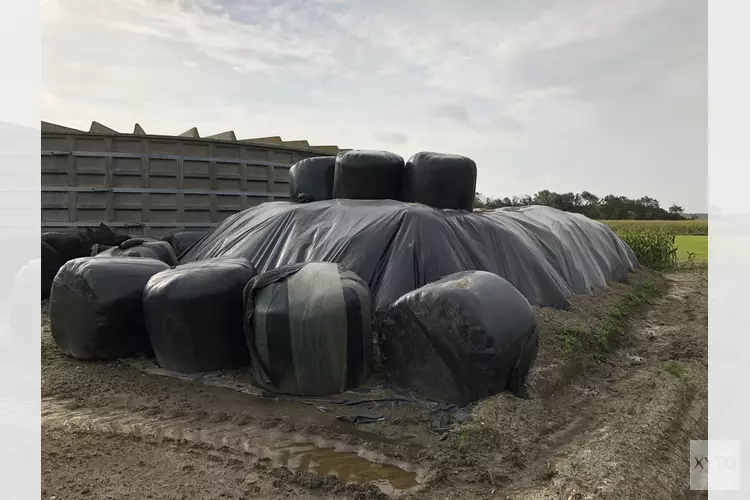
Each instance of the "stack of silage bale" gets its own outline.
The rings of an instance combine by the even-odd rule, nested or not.
[[[422,152],[404,162],[400,156],[384,151],[346,151],[335,157],[308,158],[290,169],[290,196],[294,202],[271,202],[233,215],[205,235],[193,234],[158,242],[140,239],[115,245],[92,258],[64,266],[52,290],[53,334],[64,351],[82,359],[111,358],[152,351],[161,367],[186,373],[251,367],[258,386],[289,395],[314,396],[345,391],[364,383],[372,367],[372,338],[377,332],[387,375],[395,382],[433,399],[462,404],[505,390],[521,395],[539,346],[532,304],[565,307],[570,293],[584,293],[609,279],[619,279],[638,265],[629,248],[597,223],[552,210],[533,207],[516,212],[471,213],[476,185],[476,164],[464,156]],[[78,337],[70,334],[80,320],[93,324]],[[125,316],[138,327],[116,328],[114,319]],[[586,246],[587,255],[571,257],[565,252]],[[122,283],[109,289],[101,284],[105,282]]]

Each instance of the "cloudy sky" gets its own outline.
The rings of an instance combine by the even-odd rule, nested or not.
[[[42,119],[86,130],[93,119],[125,133],[138,121],[148,133],[178,134],[196,125],[203,136],[233,129],[240,138],[273,135],[348,148],[387,149],[406,157],[423,150],[462,154],[473,158],[479,166],[478,191],[490,196],[528,195],[542,189],[656,197],[664,207],[676,202],[690,211],[706,211],[706,73],[707,39],[706,2],[698,0],[519,0],[440,2],[433,0],[378,0],[42,0]]]

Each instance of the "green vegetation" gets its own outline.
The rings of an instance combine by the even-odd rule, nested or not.
[[[549,206],[565,211],[582,214],[606,224],[632,248],[641,264],[652,269],[663,271],[673,269],[685,263],[702,265],[707,259],[708,220],[687,220],[683,208],[675,205],[666,210],[661,208],[658,201],[646,196],[636,199],[630,199],[622,196],[608,195],[602,198],[586,191],[579,193],[559,193],[543,190],[531,196],[495,199],[485,197],[477,193],[475,199],[475,207],[479,209],[491,209],[504,207],[510,209],[533,205]]]
[[[669,220],[601,220],[600,222],[607,224],[617,233],[628,231],[637,231],[657,229],[671,233],[677,236],[685,235],[708,236],[708,220],[681,220],[677,221]]]
[[[543,189],[532,196],[496,198],[483,197],[480,193],[476,193],[474,207],[478,209],[492,209],[504,207],[522,207],[532,205],[540,205],[552,207],[560,210],[582,214],[592,219],[615,220],[686,220],[683,207],[673,205],[667,209],[661,208],[658,200],[645,196],[635,199],[610,194],[602,198],[587,191],[579,193],[558,193]]]
[[[708,261],[708,221],[704,220],[660,221],[614,220],[612,221],[600,221],[606,224],[633,249],[640,263],[653,269],[660,270],[668,270],[684,263],[691,263],[701,264]]]
[[[655,228],[653,229],[647,229],[635,230],[629,229],[618,233],[618,236],[629,245],[636,255],[640,264],[656,270],[666,270],[673,269],[677,264],[677,248],[675,245],[675,235],[670,232]]]
[[[699,236],[679,235],[675,237],[675,244],[677,248],[677,257],[679,261],[686,262],[707,262],[708,258],[708,236]]]
[[[685,365],[678,361],[672,360],[666,364],[665,371],[676,378],[682,378],[685,373]]]
[[[570,374],[576,372],[587,363],[593,360],[600,361],[608,354],[618,337],[624,332],[628,319],[639,307],[658,295],[659,291],[651,280],[647,280],[638,284],[629,292],[622,297],[619,302],[612,307],[598,325],[587,328],[567,328],[559,330],[556,334],[562,350],[566,357],[566,361]]]

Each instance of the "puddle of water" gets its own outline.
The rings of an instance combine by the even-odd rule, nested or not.
[[[373,484],[389,496],[396,496],[416,489],[426,480],[425,471],[414,465],[353,445],[305,434],[285,434],[272,430],[263,430],[259,435],[257,429],[227,423],[216,425],[196,422],[188,417],[178,417],[167,419],[146,415],[141,412],[118,408],[80,408],[71,401],[48,399],[41,400],[41,421],[44,426],[69,430],[81,429],[87,432],[111,433],[129,435],[160,441],[166,438],[192,443],[205,444],[218,449],[226,447],[241,453],[247,453],[269,459],[272,467],[284,466],[292,470],[307,471],[321,476],[334,475],[344,484]]]
[[[312,472],[324,476],[330,474],[335,475],[342,483],[353,483],[360,484],[371,483],[377,486],[386,494],[392,494],[410,489],[418,486],[417,473],[402,468],[392,464],[382,463],[369,460],[352,451],[340,450],[333,447],[320,447],[312,443],[294,443],[274,446],[275,451],[280,452],[279,461],[283,466],[296,470]]]
[[[331,474],[337,477],[342,483],[373,484],[388,495],[395,495],[411,490],[421,484],[417,472],[406,470],[414,468],[408,464],[388,463],[388,458],[337,442],[318,439],[310,442],[310,436],[297,435],[290,440],[278,436],[274,439],[255,439],[254,443],[246,442],[242,444],[243,451],[252,452],[270,459],[278,466],[283,466],[293,470],[306,471],[323,476]],[[196,381],[207,385],[232,389],[251,396],[262,397],[262,391],[250,384],[215,373],[183,374],[156,367],[149,361],[134,360],[129,363],[134,367],[149,374],[172,377],[187,381]],[[374,437],[349,425],[347,429],[338,429],[341,433],[357,435],[362,434],[369,439]],[[212,440],[205,436],[196,435],[193,439],[199,441]],[[336,427],[343,425],[337,421],[329,425]],[[378,437],[379,441],[390,442],[390,440]]]

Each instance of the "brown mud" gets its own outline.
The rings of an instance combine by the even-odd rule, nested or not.
[[[529,381],[529,399],[503,394],[492,396],[458,414],[427,401],[406,402],[375,375],[363,389],[335,397],[304,400],[270,395],[255,387],[249,374],[241,372],[185,377],[159,371],[150,359],[84,363],[63,356],[53,343],[44,306],[42,322],[42,497],[108,499],[342,498],[357,499],[398,497],[414,499],[527,498],[588,498],[639,499],[706,498],[688,490],[688,440],[707,438],[707,295],[705,271],[694,270],[662,276],[643,271],[634,274],[627,284],[617,283],[588,297],[573,297],[571,311],[538,309],[542,347]],[[586,328],[594,332],[614,313],[625,315],[628,325],[605,356],[575,364],[560,342],[561,334]],[[647,282],[657,288],[661,294],[632,310],[622,311],[623,301]]]

